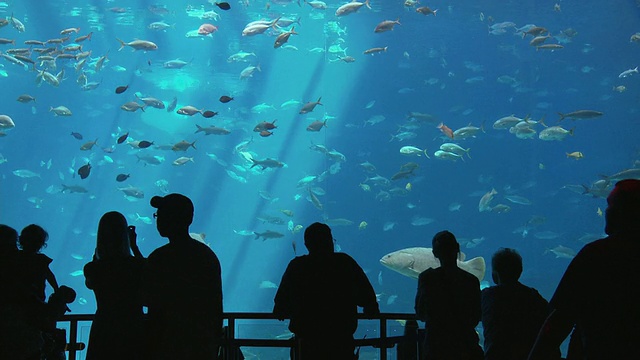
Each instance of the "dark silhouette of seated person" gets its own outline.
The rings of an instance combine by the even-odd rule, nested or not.
[[[132,360],[142,358],[144,349],[143,304],[141,293],[144,260],[136,246],[135,229],[128,227],[127,220],[120,212],[106,212],[101,218],[98,227],[95,253],[92,261],[84,266],[85,285],[94,292],[97,305],[96,313],[91,327],[86,360],[112,359]],[[136,257],[132,256],[131,245],[137,250]]]
[[[484,289],[481,294],[482,312],[482,318],[484,333],[484,346],[485,360],[526,360],[542,325],[550,312],[549,304],[534,288],[528,287],[518,281],[523,269],[521,256],[514,249],[502,248],[492,256],[492,278],[496,285]]]
[[[568,335],[574,326],[580,330],[575,336],[584,359],[640,359],[640,278],[638,274],[637,258],[640,253],[640,180],[622,180],[617,183],[607,199],[608,206],[605,213],[605,232],[608,236],[584,246],[571,262],[564,274],[550,302],[553,310],[540,331],[537,341],[529,359],[553,359],[549,352],[559,345]]]
[[[419,274],[415,306],[417,319],[425,322],[425,339],[423,349],[423,359],[430,360],[474,360],[483,358],[483,352],[479,344],[479,337],[475,330],[481,318],[480,286],[477,277],[459,268],[456,263],[460,253],[459,245],[454,235],[448,231],[441,231],[435,235],[432,241],[433,254],[440,261],[441,267],[428,269]]]
[[[156,216],[157,230],[162,237],[168,238],[169,243],[153,251],[147,259],[147,267],[145,279],[148,299],[148,317],[151,358],[155,360],[167,359],[196,360],[216,359],[222,334],[223,308],[221,270],[220,263],[215,253],[206,245],[190,237],[189,227],[193,220],[194,208],[192,201],[186,196],[179,194],[170,194],[163,197],[155,196],[151,199],[151,206],[157,208]]]
[[[302,359],[307,360],[321,359],[354,360],[354,342],[353,335],[357,327],[357,318],[358,306],[363,307],[364,314],[373,315],[380,313],[374,290],[363,270],[352,257],[343,253],[335,253],[331,229],[326,224],[314,223],[305,230],[304,242],[309,254],[297,257],[291,260],[281,280],[275,299],[273,313],[279,320],[290,319],[289,328],[299,342]]]

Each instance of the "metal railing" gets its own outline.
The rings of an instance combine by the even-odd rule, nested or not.
[[[223,315],[227,321],[226,332],[226,339],[221,343],[225,360],[234,360],[238,358],[238,352],[233,350],[245,347],[274,348],[290,348],[297,353],[300,345],[293,339],[270,339],[248,338],[236,338],[238,331],[238,320],[278,320],[270,313],[229,312]],[[355,347],[372,347],[378,349],[380,360],[388,359],[387,349],[393,348],[397,344],[408,341],[414,343],[408,345],[418,347],[416,338],[407,339],[403,336],[388,336],[388,322],[396,320],[406,321],[415,319],[415,314],[405,313],[382,313],[374,317],[366,317],[362,314],[358,315],[358,320],[378,321],[378,338],[355,339]],[[94,314],[80,314],[78,315],[65,315],[59,321],[59,326],[68,322],[68,340],[66,348],[68,352],[68,360],[78,360],[78,352],[84,350],[87,345],[79,340],[79,322],[91,322],[94,318]]]

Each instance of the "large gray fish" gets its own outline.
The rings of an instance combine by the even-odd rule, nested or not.
[[[440,261],[434,256],[431,248],[415,247],[400,250],[387,254],[380,259],[380,263],[386,267],[401,274],[412,278],[417,279],[420,273],[430,268],[436,268],[440,267]],[[486,268],[484,258],[477,257],[465,262],[465,253],[460,253],[457,263],[458,267],[468,272],[477,277],[479,281],[483,280]]]

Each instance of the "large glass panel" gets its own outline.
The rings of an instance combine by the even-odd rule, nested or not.
[[[31,223],[41,224],[51,235],[44,253],[53,259],[51,267],[59,282],[75,288],[79,297],[70,307],[73,313],[94,313],[95,297],[84,285],[83,266],[93,258],[98,220],[107,210],[121,211],[136,228],[144,256],[167,242],[157,234],[149,198],[174,192],[189,195],[196,205],[192,233],[215,251],[222,262],[225,308],[229,311],[270,311],[281,275],[292,257],[304,254],[303,228],[317,220],[332,225],[337,248],[353,256],[366,271],[385,312],[413,312],[416,280],[399,272],[408,265],[399,263],[395,271],[379,263],[382,256],[405,248],[430,247],[433,234],[446,228],[456,234],[468,260],[481,256],[486,263],[482,286],[490,285],[490,257],[500,247],[514,247],[523,255],[525,268],[521,281],[549,299],[569,261],[583,245],[603,235],[605,199],[614,182],[624,177],[639,177],[638,120],[640,29],[638,1],[577,1],[387,2],[351,3],[360,10],[349,14],[335,14],[347,2],[233,1],[228,12],[209,1],[0,1],[2,49],[0,84],[2,124],[0,142],[0,222],[19,229]],[[246,30],[246,25],[259,19],[272,22]]]

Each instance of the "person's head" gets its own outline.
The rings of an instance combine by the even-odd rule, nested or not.
[[[605,233],[609,235],[613,235],[617,233],[635,231],[640,231],[640,180],[628,179],[619,181],[611,192],[607,199],[608,206],[605,213],[606,224],[605,227]]]
[[[163,237],[171,238],[182,233],[188,233],[188,229],[193,220],[194,210],[194,206],[192,202],[188,197],[177,193],[173,193],[163,197],[159,196],[154,196],[150,202],[151,206],[157,209],[155,214],[157,227],[159,234]]]
[[[31,253],[35,253],[39,252],[42,248],[46,247],[46,243],[48,239],[48,234],[43,228],[35,224],[31,224],[22,229],[19,238],[19,243],[21,248],[25,251]]]
[[[4,224],[0,224],[0,254],[4,254],[16,252],[18,249],[17,245],[18,241],[18,234],[16,230]]]
[[[304,234],[304,243],[310,254],[322,254],[333,253],[334,251],[333,237],[329,226],[323,223],[315,222],[306,228]]]
[[[522,258],[518,252],[514,249],[508,248],[501,248],[492,256],[492,276],[494,283],[498,284],[505,283],[513,283],[518,281],[523,269],[522,262]]]
[[[459,244],[456,239],[454,235],[450,232],[445,230],[437,233],[433,238],[432,243],[432,249],[434,256],[442,262],[455,262],[458,257],[460,250]]]
[[[125,216],[120,213],[115,211],[104,213],[99,222],[97,235],[96,256],[97,259],[105,259],[129,256],[131,255],[128,233],[128,224]]]

